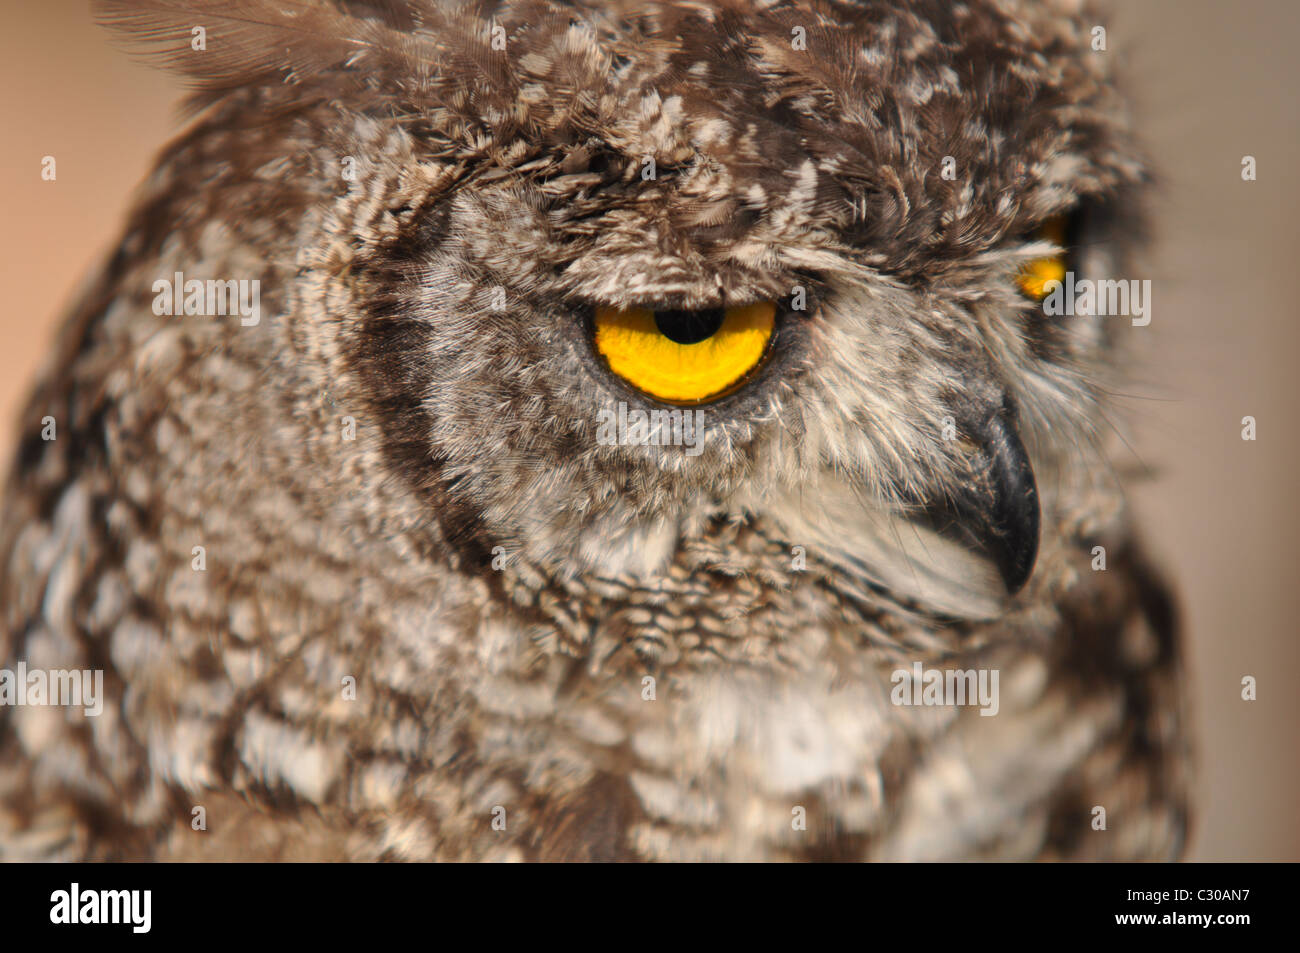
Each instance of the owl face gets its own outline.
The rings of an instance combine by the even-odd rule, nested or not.
[[[430,10],[456,45],[482,53],[482,61],[369,85],[370,104],[329,125],[320,164],[358,156],[362,175],[322,197],[316,240],[308,232],[302,321],[320,367],[378,420],[386,463],[427,503],[431,520],[471,564],[498,547],[553,576],[664,573],[684,544],[715,521],[751,520],[784,546],[803,545],[837,572],[944,614],[989,616],[1030,578],[1054,487],[1042,477],[1091,441],[1107,329],[1045,316],[1038,300],[1045,279],[1116,253],[1140,171],[1087,23],[1064,16],[1053,4],[955,9],[919,3],[812,4],[703,8],[695,4],[577,7],[516,3],[490,23],[450,9]],[[332,238],[341,230],[354,236],[344,262]],[[691,439],[668,439],[688,413]]]

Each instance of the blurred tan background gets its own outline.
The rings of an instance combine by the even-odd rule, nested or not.
[[[1299,269],[1300,116],[1300,1],[1281,0],[1126,0],[1111,19],[1108,55],[1121,57],[1162,184],[1154,202],[1158,235],[1146,276],[1153,280],[1153,323],[1133,333],[1146,361],[1124,404],[1134,426],[1136,452],[1157,478],[1131,488],[1150,544],[1177,580],[1190,641],[1191,684],[1200,739],[1199,808],[1190,857],[1195,860],[1300,860],[1300,640],[1298,634],[1297,410],[1300,406],[1300,309],[1293,288]],[[14,421],[63,310],[88,271],[110,252],[131,196],[161,145],[175,131],[175,80],[130,61],[92,23],[85,0],[3,0],[5,31],[0,43],[0,257],[6,305],[0,313],[0,460],[8,461]],[[1258,678],[1258,701],[1240,701],[1242,675]],[[1257,157],[1258,182],[1240,180],[1243,155]],[[1242,416],[1258,420],[1258,441],[1240,440]],[[57,181],[41,181],[41,157],[57,158]]]

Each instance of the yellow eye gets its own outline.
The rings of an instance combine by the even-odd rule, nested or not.
[[[1017,282],[1023,293],[1037,301],[1044,299],[1049,294],[1045,286],[1050,281],[1064,281],[1067,268],[1065,251],[1057,254],[1033,259],[1026,263],[1017,277]],[[1064,249],[1066,237],[1066,218],[1062,215],[1049,220],[1036,230],[1033,236],[1034,240],[1051,242]]]
[[[612,372],[646,394],[669,402],[696,402],[720,395],[738,382],[762,360],[773,331],[776,306],[770,301],[739,307],[703,310],[597,309],[595,317],[595,345]]]

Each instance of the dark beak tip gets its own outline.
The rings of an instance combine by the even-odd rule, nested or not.
[[[982,512],[971,513],[971,527],[985,551],[994,559],[1010,597],[1019,592],[1029,580],[1036,563],[1040,539],[1040,507],[1035,478],[1031,463],[1009,414],[998,413],[992,416],[974,434],[982,449],[983,464],[980,475]]]
[[[1010,596],[1014,596],[1022,590],[1031,576],[1036,564],[1039,541],[1039,510],[1036,495],[1031,488],[1022,505],[1024,512],[1020,514],[1015,524],[1017,528],[998,554],[998,567]]]

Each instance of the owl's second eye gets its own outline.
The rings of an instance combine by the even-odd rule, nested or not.
[[[739,307],[699,310],[653,310],[646,308],[614,309],[598,308],[595,315],[595,345],[613,373],[645,394],[669,402],[693,403],[717,397],[736,385],[761,363],[773,333],[776,307],[773,302],[761,302]]]
[[[1024,294],[1036,301],[1042,301],[1048,294],[1047,284],[1052,281],[1064,282],[1067,266],[1066,253],[1063,249],[1058,253],[1033,259],[1024,266],[1017,278],[1018,285]],[[1062,249],[1066,248],[1067,219],[1063,215],[1052,218],[1039,227],[1031,236],[1033,240],[1050,242]]]

